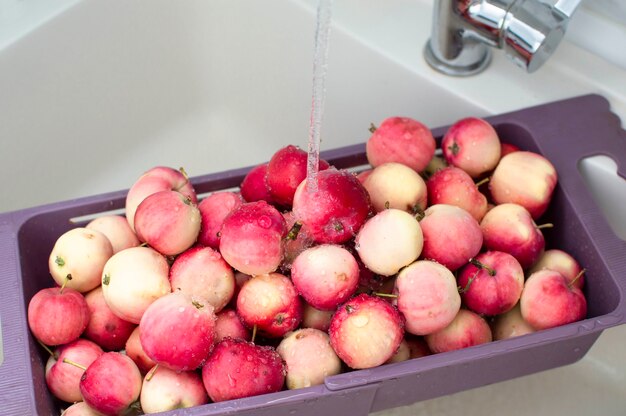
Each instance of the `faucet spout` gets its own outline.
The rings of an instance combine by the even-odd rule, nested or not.
[[[448,75],[463,76],[475,74],[485,69],[490,62],[491,48],[503,49],[508,57],[516,64],[531,73],[538,69],[551,55],[563,38],[568,22],[582,0],[435,0],[432,33],[424,52],[426,61],[434,68]]]

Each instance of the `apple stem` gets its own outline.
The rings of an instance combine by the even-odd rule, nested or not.
[[[551,223],[547,223],[539,225],[535,228],[540,229],[548,228],[552,228],[555,226]]]
[[[571,289],[572,289],[577,280],[586,272],[586,269],[582,269],[575,277],[573,280],[568,283],[568,288]]]
[[[61,285],[60,292],[58,293],[62,294],[64,289],[69,281],[73,279],[72,278],[71,274],[67,274],[62,286]]]
[[[373,292],[373,295],[381,297],[396,298],[398,297],[398,295],[392,294],[383,293],[377,292]]]
[[[80,364],[66,358],[64,358],[63,361],[63,363],[69,364],[79,368],[83,370],[84,372],[88,368]]]
[[[468,261],[472,264],[480,269],[483,269],[487,271],[490,276],[495,276],[497,271],[474,258],[473,258]]]
[[[291,228],[288,233],[286,237],[287,240],[296,240],[296,239],[303,224],[299,221],[296,221]]]
[[[412,209],[413,215],[414,217],[418,222],[422,220],[425,216],[425,212],[416,204]]]
[[[58,355],[54,352],[51,349],[51,348],[46,345],[41,341],[38,339],[37,338],[38,343],[48,352],[50,356],[54,357],[56,360],[58,357]]]
[[[374,133],[377,129],[377,127],[374,123],[370,123],[369,129],[368,130],[372,133]]]
[[[477,188],[490,181],[490,177],[486,177],[475,184]]]
[[[150,382],[153,377],[159,366],[159,364],[156,364],[146,375],[146,381]]]
[[[462,294],[468,291],[473,281],[477,276],[479,272],[479,270],[477,270],[474,274],[474,275],[469,278],[465,286],[466,287],[461,288],[463,287],[457,286],[457,288],[459,293]]]
[[[189,177],[187,173],[184,168],[184,167],[180,166],[182,167],[179,167],[179,170],[183,176],[184,176],[188,183],[189,180]]]
[[[251,342],[254,343],[256,336],[257,331],[257,327],[256,323],[253,327],[251,339]]]

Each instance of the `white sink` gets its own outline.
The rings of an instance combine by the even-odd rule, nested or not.
[[[64,2],[66,8],[0,46],[0,175],[5,178],[0,212],[127,188],[142,172],[155,165],[183,166],[191,176],[264,162],[278,148],[290,143],[306,147],[310,112],[315,0],[254,1],[191,1],[174,3],[163,0],[124,2],[84,0]],[[420,55],[430,31],[431,2],[426,0],[344,0],[334,4],[322,149],[363,142],[368,136],[368,126],[392,115],[409,115],[434,128],[470,115],[487,116],[587,93],[599,93],[609,99],[614,112],[626,121],[626,71],[566,40],[544,67],[530,77],[505,59],[497,50],[488,71],[470,78],[457,79],[434,73]],[[626,357],[621,346],[626,344],[626,326],[607,330],[582,361],[570,366],[384,412],[378,415],[453,414],[621,415],[626,407],[623,387],[626,376]],[[606,162],[591,161],[591,176],[607,174]],[[626,219],[618,213],[615,226],[626,235]],[[614,179],[619,187],[625,181]]]

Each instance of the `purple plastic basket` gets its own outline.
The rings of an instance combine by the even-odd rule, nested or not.
[[[358,415],[404,405],[573,363],[584,356],[604,329],[624,323],[626,307],[626,242],[617,237],[592,198],[578,169],[579,160],[603,153],[617,162],[619,175],[626,178],[626,132],[604,98],[596,95],[587,95],[487,118],[496,128],[502,140],[544,155],[553,163],[559,174],[559,181],[550,210],[542,218],[555,226],[546,232],[547,248],[558,247],[570,253],[587,269],[585,291],[588,302],[588,316],[585,320],[560,327],[510,339],[365,370],[355,371],[326,378],[323,385],[163,413],[170,415],[294,415],[345,414]],[[46,354],[29,332],[26,316],[28,302],[37,291],[53,284],[47,268],[47,258],[58,236],[77,225],[72,218],[123,208],[126,190],[0,214],[0,318],[5,359],[0,365],[0,412],[4,415],[57,415],[61,405],[48,392],[44,377]],[[199,194],[238,186],[249,167],[192,178],[193,184]],[[322,156],[340,169],[366,164],[363,144],[323,152]],[[435,137],[440,138],[448,127],[433,130]]]

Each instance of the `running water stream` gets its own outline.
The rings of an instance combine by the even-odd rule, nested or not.
[[[319,154],[321,138],[321,131],[325,97],[326,93],[325,86],[325,82],[327,70],[328,52],[328,46],[330,31],[332,0],[319,0],[317,12],[317,17],[314,50],[312,104],[311,111],[308,144],[307,177],[307,191],[313,192],[317,190],[317,176],[319,165]]]

